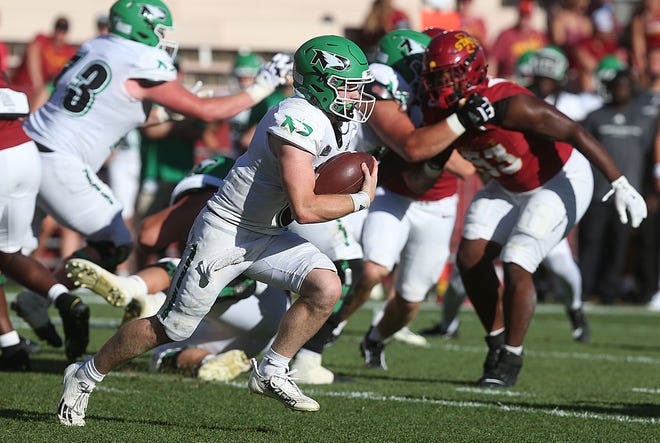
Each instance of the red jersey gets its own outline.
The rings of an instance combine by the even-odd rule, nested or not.
[[[573,147],[566,143],[554,141],[536,134],[507,130],[490,123],[485,125],[486,131],[468,130],[454,142],[453,146],[480,171],[486,173],[496,180],[506,189],[515,192],[524,192],[538,188],[558,173],[571,155]],[[500,79],[490,79],[487,85],[477,87],[474,91],[486,97],[493,103],[506,98],[521,94],[533,95],[533,93],[518,84]],[[429,122],[438,121],[444,117],[438,112],[438,108],[425,108],[425,121]]]
[[[456,194],[458,186],[458,178],[447,172],[443,172],[432,188],[431,188],[421,195],[410,190],[403,180],[402,173],[410,164],[392,151],[385,157],[384,157],[379,165],[379,185],[395,193],[412,199],[418,201],[437,201],[451,196]]]
[[[0,119],[0,150],[10,148],[24,143],[30,141],[30,139],[23,130],[21,122],[15,119],[11,120]],[[1,72],[0,74],[0,88],[8,88],[9,86]]]
[[[54,80],[64,66],[76,52],[76,47],[68,44],[58,47],[54,46],[53,38],[39,33],[33,42],[39,46],[41,65],[41,72],[44,82],[49,82]],[[13,78],[13,84],[21,87],[28,86],[32,86],[29,76],[25,57],[21,64],[17,69]]]

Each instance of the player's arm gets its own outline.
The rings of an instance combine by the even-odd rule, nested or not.
[[[614,194],[614,203],[622,223],[628,223],[628,213],[630,213],[632,227],[636,228],[647,215],[647,208],[643,198],[628,182],[626,178],[621,173],[611,157],[595,138],[578,123],[572,120],[544,101],[533,96],[520,94],[495,104],[496,112],[503,128],[526,132],[534,132],[552,139],[569,143],[579,150],[605,175],[612,185],[611,191],[601,198],[605,201]]]
[[[660,192],[660,116],[656,123],[656,130],[654,140],[654,164],[653,173],[656,183],[656,191]]]
[[[435,123],[415,129],[406,140],[404,149],[414,161],[422,161],[430,159],[444,151],[466,131],[478,129],[495,117],[495,110],[487,97],[475,93],[462,101],[460,107],[452,114],[445,119]]]
[[[322,222],[342,217],[357,210],[355,200],[349,195],[336,194],[318,195],[314,193],[316,175],[312,163],[312,154],[286,142],[278,137],[269,134],[269,143],[271,150],[278,159],[281,170],[283,184],[290,203],[290,207],[294,218],[299,224]],[[377,171],[377,164],[370,174],[365,163],[362,168],[365,175],[365,180],[361,192],[366,192],[368,196],[367,208],[372,201],[375,195]]]
[[[602,147],[596,139],[578,123],[574,121],[541,99],[531,95],[519,94],[495,104],[497,117],[503,128],[523,132],[530,132],[539,134],[558,141],[569,143],[582,152],[596,167],[600,169],[610,182],[614,181],[622,175],[612,158]]]

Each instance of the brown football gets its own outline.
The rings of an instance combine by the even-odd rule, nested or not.
[[[362,152],[344,152],[333,157],[324,163],[318,168],[316,182],[314,190],[316,194],[349,194],[358,192],[361,188],[363,183],[364,177],[361,167],[361,163],[365,163],[372,172],[375,164],[375,159],[372,155]]]

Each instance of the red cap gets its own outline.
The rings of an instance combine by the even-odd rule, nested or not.
[[[518,11],[520,15],[531,15],[533,11],[534,6],[533,1],[529,0],[520,0],[518,6]]]

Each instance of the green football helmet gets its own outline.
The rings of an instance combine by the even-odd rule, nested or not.
[[[166,31],[173,29],[173,22],[171,13],[168,7],[160,0],[118,0],[111,6],[109,17],[110,22],[109,32],[118,36],[150,46],[157,47],[166,51],[174,58],[178,47],[178,43],[164,38]]]
[[[627,64],[614,55],[607,55],[600,60],[595,71],[595,81],[594,81],[597,93],[605,100],[608,101],[611,99],[611,95],[608,89],[611,82],[621,73],[627,72],[628,68]]]
[[[529,50],[525,52],[517,59],[515,67],[515,81],[521,85],[527,87],[532,83],[533,71],[533,62],[536,55],[536,50]]]
[[[312,104],[327,113],[333,114],[348,121],[366,122],[374,108],[375,102],[375,97],[364,92],[364,85],[375,80],[369,68],[366,55],[355,43],[343,37],[332,35],[325,35],[313,38],[302,44],[294,54],[293,81],[294,89]]]
[[[422,60],[424,52],[431,39],[429,35],[417,31],[406,29],[392,31],[388,33],[379,40],[379,48],[375,58],[376,62],[390,66],[404,78],[409,84],[418,99],[421,91],[422,85],[420,74],[422,66]]]
[[[550,45],[538,50],[532,60],[532,71],[534,76],[549,78],[556,81],[561,82],[565,81],[569,65],[569,61],[561,49],[556,46]]]
[[[255,77],[257,74],[261,65],[263,64],[263,60],[256,53],[246,50],[239,50],[233,65],[232,74],[237,77]]]

